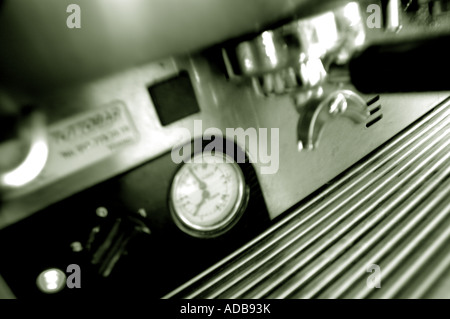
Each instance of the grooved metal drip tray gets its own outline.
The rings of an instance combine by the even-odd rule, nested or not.
[[[450,298],[450,100],[447,100],[422,118],[340,176],[322,190],[288,214],[271,228],[223,260],[164,297],[187,298]]]

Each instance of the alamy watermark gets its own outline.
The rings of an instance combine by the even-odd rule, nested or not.
[[[375,264],[371,264],[367,266],[366,271],[372,273],[367,279],[366,282],[367,287],[372,289],[375,288],[381,288],[381,268],[379,265]]]
[[[72,29],[76,28],[77,29],[81,28],[81,9],[79,5],[75,4],[71,4],[67,6],[66,12],[71,14],[67,17],[66,22],[66,24],[68,28]]]
[[[214,152],[224,149],[224,141],[223,137],[234,142],[246,152],[250,163],[255,163],[260,169],[261,174],[277,174],[279,167],[279,150],[280,146],[279,139],[279,128],[273,128],[269,129],[265,128],[248,128],[244,130],[243,128],[226,128],[225,133],[221,130],[217,128],[208,128],[203,130],[202,120],[194,120],[193,136],[190,130],[185,128],[181,128],[184,140],[194,140],[194,150],[201,150],[204,152]],[[192,152],[192,145],[189,143],[179,147],[174,147],[171,152],[172,161],[177,164],[183,163],[190,163],[193,161],[191,156]],[[246,163],[246,156],[245,152],[235,152],[234,143],[225,143],[225,153],[231,157],[223,160],[230,163],[232,158],[237,163]],[[202,157],[196,157],[194,161],[197,163],[202,163]],[[210,141],[206,146],[201,145],[205,140]],[[198,136],[202,136],[202,140],[193,138]]]
[[[380,6],[376,4],[371,4],[367,6],[366,12],[371,14],[367,17],[366,23],[367,27],[371,29],[375,28],[380,29],[382,26],[382,11]]]
[[[381,28],[382,24],[382,10],[379,4],[369,4],[365,12],[371,14],[367,18],[366,23],[367,27],[371,29],[376,28]],[[66,12],[70,14],[67,16],[66,22],[67,28],[73,29],[77,29],[81,28],[81,9],[79,5],[75,4],[69,4],[67,7]]]

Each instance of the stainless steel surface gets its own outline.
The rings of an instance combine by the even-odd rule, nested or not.
[[[404,298],[430,297],[435,298],[449,298],[448,282],[449,274],[450,203],[448,199],[450,195],[450,100],[447,100],[422,119],[387,143],[341,176],[268,230],[240,249],[165,297],[206,298]],[[381,288],[368,288],[366,281],[370,274],[366,269],[374,263],[381,268]]]
[[[303,116],[298,97],[293,100],[291,96],[263,96],[254,91],[253,79],[229,80],[206,52],[170,58],[142,65],[132,57],[134,67],[94,80],[88,80],[87,74],[82,84],[73,84],[64,88],[55,85],[50,92],[43,91],[33,102],[48,116],[50,138],[49,142],[50,152],[46,167],[32,183],[18,189],[2,194],[3,200],[0,210],[0,229],[66,197],[168,152],[175,146],[188,142],[185,132],[188,128],[192,138],[200,137],[203,133],[194,126],[195,120],[202,120],[203,130],[216,127],[225,133],[226,128],[258,129],[269,129],[268,140],[278,137],[273,159],[275,170],[270,174],[263,174],[261,169],[267,169],[267,163],[262,163],[260,156],[244,141],[237,141],[251,158],[257,159],[254,165],[271,218],[276,217],[373,150],[445,98],[449,93],[386,94],[379,97],[378,103],[383,108],[379,111],[369,108],[370,116],[366,123],[353,123],[346,118],[338,118],[326,124],[322,131],[321,146],[312,153],[299,151],[297,130],[299,119]],[[153,102],[148,91],[149,86],[176,75],[181,71],[187,71],[191,79],[201,111],[166,126],[161,125]],[[85,144],[64,144],[56,137],[80,121],[110,113],[119,114],[114,129],[105,133],[117,134],[118,129],[125,128],[113,142],[102,142],[92,146],[101,136],[91,134]],[[338,3],[347,5],[348,1],[328,1],[322,5],[310,6],[308,1],[299,0],[288,4],[281,12],[292,12],[293,7],[301,9],[296,17],[301,18],[328,8],[336,9]],[[13,5],[9,1],[1,13],[14,12],[2,25],[14,27],[18,22],[14,19],[25,2],[19,1]],[[348,30],[349,48],[353,48],[362,28]],[[34,29],[17,27],[17,40],[33,36]],[[121,11],[114,5],[112,15],[100,19],[101,30]],[[380,30],[365,30],[368,39],[386,35]],[[36,13],[41,20],[48,14],[58,22],[53,9],[47,13],[37,8]],[[81,38],[76,37],[85,48],[91,39],[83,30]],[[103,8],[85,2],[86,9],[92,10],[93,14]],[[333,83],[340,90],[355,90],[351,85],[342,85],[337,82]],[[30,66],[29,79],[35,79],[36,66]],[[66,73],[78,77],[77,72],[62,66]],[[138,7],[130,4],[126,17]],[[62,53],[69,48],[57,46],[55,50]],[[364,101],[372,100],[375,96],[363,95]],[[93,62],[88,58],[80,69],[89,65]],[[35,52],[36,39],[31,45],[30,51]],[[2,34],[5,38],[6,43],[11,40],[10,35]],[[6,66],[9,58],[2,59],[2,66]],[[272,129],[279,129],[279,134],[270,134]],[[66,34],[51,34],[55,39]],[[48,80],[53,83],[55,78],[52,74]],[[17,56],[19,61],[23,58],[23,52]],[[43,24],[43,30],[48,30],[48,24]],[[369,2],[361,2],[362,9]],[[235,135],[226,136],[234,140]],[[293,26],[299,21],[294,19]],[[97,70],[96,74],[105,73]],[[127,47],[121,42],[121,47]]]
[[[356,49],[373,40],[398,37],[397,33],[364,28],[365,7],[373,1],[363,0],[355,12],[355,2],[332,0],[319,5],[309,0],[295,0],[234,3],[212,6],[195,1],[139,1],[79,1],[83,11],[83,26],[80,30],[65,29],[66,1],[44,0],[50,7],[18,0],[5,2],[0,9],[0,56],[1,86],[14,92],[21,103],[32,102],[49,120],[47,131],[49,152],[45,168],[32,182],[0,192],[0,230],[69,196],[154,159],[214,129],[231,141],[237,136],[227,128],[240,128],[248,133],[268,129],[268,138],[273,144],[255,148],[244,138],[236,141],[252,161],[266,206],[272,219],[288,211],[292,212],[271,228],[212,268],[201,274],[167,296],[222,298],[389,297],[450,297],[449,218],[450,175],[449,100],[394,140],[390,139],[449,96],[449,92],[402,94],[360,95],[346,78],[328,74],[331,61],[342,66]],[[149,87],[182,73],[189,75],[201,111],[165,125]],[[103,244],[97,259],[102,275],[108,276],[129,240],[117,240],[120,250]],[[227,55],[229,40],[238,35],[254,36],[236,49],[241,74],[235,74]],[[378,264],[382,270],[382,290],[370,290],[366,287],[367,265]],[[400,31],[399,1],[389,1],[387,30]],[[419,28],[429,32],[436,25],[428,23],[407,30],[402,35],[414,34]],[[298,202],[325,185],[324,190],[299,208]],[[356,166],[329,185],[329,181],[357,162]],[[108,218],[108,210],[98,207],[97,216]],[[228,73],[218,63],[221,48]],[[333,9],[334,16],[329,13],[310,17],[325,8]],[[0,294],[13,295],[6,289],[0,276]],[[71,241],[73,251],[84,249],[78,241]],[[364,157],[389,140],[388,144],[369,157]],[[264,161],[264,150],[272,154],[270,163]],[[147,212],[141,208],[136,213],[145,219]],[[219,47],[196,51],[221,42]],[[100,227],[93,227],[91,235],[99,232]]]
[[[49,131],[66,126],[65,121],[71,121],[69,116],[84,116],[82,112],[102,112],[106,106],[118,104],[125,108],[132,136],[128,143],[116,149],[99,152],[90,150],[95,156],[79,152],[74,159],[66,159],[54,145],[55,140],[50,140],[50,152],[47,164],[40,176],[24,187],[5,194],[0,213],[0,228],[15,222],[59,200],[171,150],[175,146],[189,142],[185,129],[189,130],[193,138],[200,137],[204,133],[194,128],[194,120],[202,120],[203,130],[213,127],[225,132],[227,128],[267,128],[270,134],[271,128],[279,128],[278,171],[274,174],[261,174],[261,169],[268,165],[257,161],[254,165],[271,217],[275,217],[324,184],[426,112],[446,96],[446,92],[438,93],[402,94],[382,95],[379,101],[382,105],[383,120],[368,128],[363,124],[355,125],[343,118],[330,122],[324,129],[320,147],[312,153],[298,152],[296,128],[299,116],[290,96],[262,97],[254,92],[251,85],[237,85],[231,82],[201,54],[189,57],[164,60],[68,89],[58,91],[39,100],[39,105],[49,117]],[[167,126],[161,125],[146,86],[177,74],[181,69],[189,72],[200,107],[201,112],[190,116]],[[247,145],[239,144],[252,158],[260,159]],[[362,96],[367,101],[374,96]],[[352,89],[351,85],[342,89]]]

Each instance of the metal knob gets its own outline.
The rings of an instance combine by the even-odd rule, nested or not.
[[[0,91],[0,190],[5,190],[22,186],[32,181],[38,176],[45,166],[49,153],[47,136],[46,123],[44,115],[38,111],[28,108],[21,108],[8,96],[4,93]]]
[[[124,255],[129,244],[137,235],[142,234],[150,235],[151,232],[147,225],[145,220],[146,216],[145,210],[141,209],[136,214],[130,215],[125,215],[121,217],[110,217],[105,207],[99,207],[96,212],[98,216],[105,219],[102,224],[93,228],[85,245],[87,253],[91,256],[91,264],[97,268],[99,274],[104,277],[108,277],[111,273],[116,265],[119,261],[122,255]]]
[[[321,14],[292,21],[272,30],[267,30],[258,35],[237,44],[231,44],[224,48],[222,52],[228,75],[230,79],[241,78],[251,78],[254,90],[260,95],[265,96],[287,94],[300,90],[307,90],[326,81],[329,66],[334,63],[340,65],[346,64],[354,52],[364,45],[365,39],[365,30],[359,4],[355,2],[350,2],[345,5],[337,7],[330,11]]]

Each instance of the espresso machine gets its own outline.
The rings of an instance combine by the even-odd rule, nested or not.
[[[449,70],[450,0],[327,1],[295,0],[233,1],[73,0],[3,0],[0,9],[0,297],[59,299],[78,297],[219,298],[450,298],[450,81],[445,80]]]

